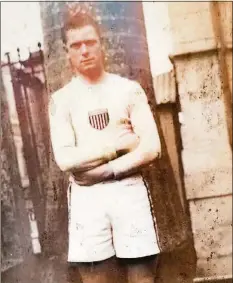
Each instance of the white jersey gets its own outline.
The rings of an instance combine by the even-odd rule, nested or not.
[[[50,126],[52,143],[55,155],[61,146],[75,146],[86,151],[87,147],[94,149],[115,141],[120,136],[130,131],[137,133],[137,130],[143,131],[143,127],[147,127],[147,121],[143,121],[139,116],[140,122],[137,115],[130,115],[131,110],[139,105],[145,104],[150,113],[146,95],[141,86],[136,82],[111,73],[105,73],[104,79],[98,84],[89,84],[80,77],[75,77],[65,86],[53,94],[50,106]],[[119,159],[112,162],[115,174],[118,175],[127,165],[124,161]],[[133,182],[141,180],[141,175],[137,174],[133,176],[125,178],[123,182]],[[133,160],[131,161],[128,158],[128,162],[134,162]]]

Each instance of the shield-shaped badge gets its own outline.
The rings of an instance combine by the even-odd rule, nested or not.
[[[97,110],[88,112],[89,118],[89,122],[92,127],[98,130],[103,130],[108,125],[109,121],[109,116],[108,109],[99,109]]]

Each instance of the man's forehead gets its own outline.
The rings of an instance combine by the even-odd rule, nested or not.
[[[67,31],[67,41],[70,43],[74,42],[79,41],[90,39],[98,39],[99,37],[95,29],[92,25],[87,25],[79,28],[71,29]]]

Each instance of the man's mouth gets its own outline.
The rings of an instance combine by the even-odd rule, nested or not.
[[[82,64],[87,64],[92,62],[95,60],[92,58],[88,59],[86,59],[81,61]]]

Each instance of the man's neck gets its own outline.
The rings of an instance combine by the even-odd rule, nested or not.
[[[77,76],[81,78],[81,79],[89,84],[93,84],[93,85],[98,83],[102,81],[105,78],[106,74],[105,70],[103,69],[99,70],[100,71],[93,70],[93,72],[83,73],[78,73]]]

